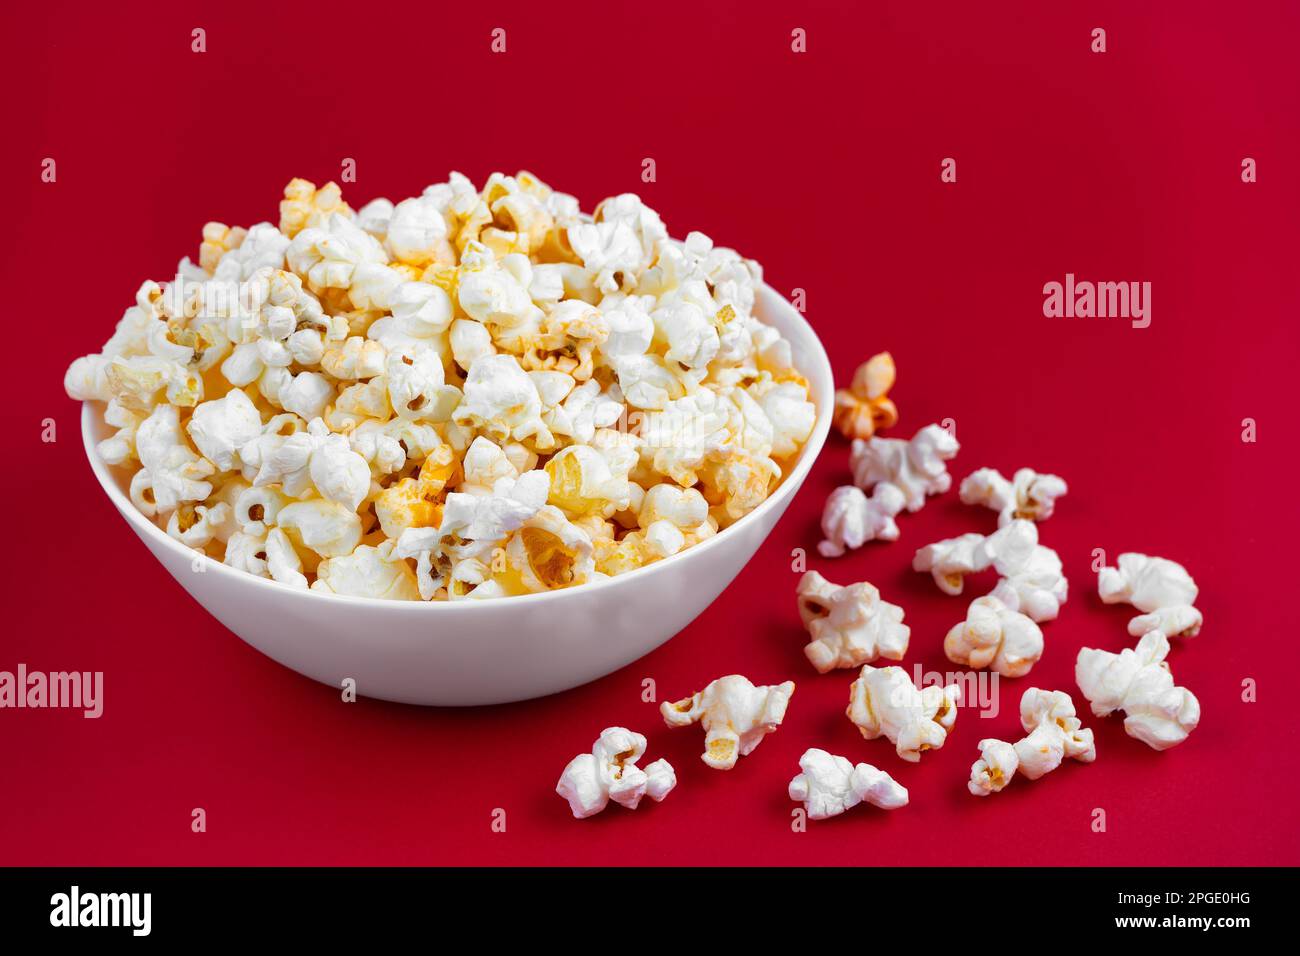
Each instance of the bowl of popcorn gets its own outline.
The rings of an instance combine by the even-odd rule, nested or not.
[[[675,635],[716,598],[754,554],[800,486],[826,437],[834,409],[827,355],[804,317],[762,281],[759,265],[695,232],[673,240],[658,215],[631,193],[612,197],[583,214],[576,199],[522,173],[491,176],[481,190],[460,174],[396,204],[379,198],[353,211],[336,185],[289,182],[275,224],[205,225],[197,263],[183,258],[171,282],[145,281],[100,352],[73,361],[64,388],[83,405],[82,426],[89,461],[108,497],[158,560],[204,608],[245,641],[298,673],[375,698],[422,704],[471,705],[531,698],[580,685],[634,661]]]

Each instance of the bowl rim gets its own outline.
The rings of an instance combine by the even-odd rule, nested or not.
[[[305,595],[311,601],[331,601],[344,606],[364,608],[384,608],[404,613],[426,614],[451,613],[451,609],[475,605],[522,608],[616,587],[627,587],[629,582],[647,583],[652,576],[676,564],[719,547],[730,528],[672,556],[624,573],[561,589],[476,601],[407,601],[348,595],[298,588],[230,567],[175,540],[140,511],[119,487],[110,466],[97,454],[93,417],[104,403],[83,401],[81,417],[82,442],[95,477],[114,505],[140,537],[160,543],[177,557],[191,564],[197,555],[203,558],[205,571],[251,587],[271,587],[275,596]],[[760,520],[762,515],[786,504],[806,477],[828,438],[833,409],[833,372],[825,348],[805,316],[765,281],[758,287],[776,301],[801,326],[809,345],[804,364],[818,367],[825,387],[812,390],[811,398],[818,412],[813,429],[802,449],[795,466],[771,495],[731,527]],[[809,370],[796,364],[797,370],[806,375]]]

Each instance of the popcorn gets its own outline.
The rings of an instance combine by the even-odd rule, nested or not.
[[[807,397],[806,385],[794,382],[779,382],[769,379],[750,386],[749,391],[757,401],[773,427],[771,454],[779,459],[794,455],[811,434],[816,420],[816,407]]]
[[[530,592],[546,591],[581,584],[590,579],[595,572],[593,544],[588,534],[567,520],[560,510],[551,506],[544,506],[526,520],[507,545],[506,554],[511,567],[519,573],[523,586]]]
[[[405,561],[393,557],[394,542],[387,541],[378,546],[360,545],[350,554],[330,557],[319,564],[316,580],[310,585],[313,590],[352,596],[404,600],[420,600],[420,592],[414,573]]]
[[[291,500],[276,487],[264,486],[250,486],[241,491],[234,504],[233,516],[241,531],[257,536],[264,536],[270,528],[276,525],[279,513]]]
[[[446,421],[462,397],[459,388],[445,384],[442,361],[436,353],[428,349],[408,349],[393,350],[387,356],[385,365],[387,385],[391,407],[399,417],[413,420]]]
[[[1054,621],[1068,596],[1068,585],[1060,558],[1055,551],[1039,544],[1037,525],[1029,520],[1015,519],[986,539],[982,548],[1001,577],[992,594],[1010,607],[1021,611],[1036,622]]]
[[[292,238],[284,235],[272,224],[264,222],[253,225],[239,244],[224,253],[211,271],[214,278],[228,282],[246,281],[263,269],[278,271],[284,269],[285,261],[284,256]],[[202,262],[202,249],[200,256]]]
[[[956,683],[942,687],[930,685],[919,691],[903,668],[895,666],[877,668],[868,664],[863,666],[860,676],[851,684],[849,705],[846,714],[868,741],[883,736],[895,744],[898,755],[908,762],[918,762],[922,751],[941,748],[957,717],[956,702],[961,692]]]
[[[204,225],[202,232],[202,242],[200,248],[200,267],[209,274],[214,271],[219,261],[229,252],[237,248],[244,240],[247,234],[243,228],[232,228],[222,223],[210,222]]]
[[[905,500],[902,492],[892,483],[884,482],[877,485],[869,499],[860,489],[853,485],[841,486],[831,493],[824,508],[821,525],[824,540],[818,543],[818,552],[825,557],[837,557],[872,540],[895,541],[899,535],[899,530],[893,518],[904,508]]]
[[[280,220],[279,231],[291,239],[305,228],[317,225],[333,214],[351,216],[351,209],[342,201],[340,188],[331,182],[317,190],[314,184],[304,179],[295,178],[284,188],[284,198],[280,204]]]
[[[1197,585],[1183,566],[1167,559],[1135,553],[1125,553],[1118,556],[1118,568],[1104,567],[1099,572],[1099,592],[1104,604],[1128,603],[1146,613],[1133,618],[1128,625],[1130,636],[1140,637],[1152,630],[1160,630],[1168,636],[1193,637],[1199,633],[1203,615],[1193,606],[1199,592]]]
[[[599,310],[582,300],[568,300],[557,304],[548,311],[537,334],[523,340],[524,367],[531,370],[553,370],[570,374],[577,381],[589,380],[594,370],[593,359],[596,348],[609,336],[609,326]]]
[[[534,382],[511,355],[492,355],[478,358],[471,367],[464,386],[464,398],[453,414],[453,420],[459,424],[475,428],[497,441],[534,439],[539,445],[552,446],[553,437],[541,419],[541,399]]]
[[[168,534],[182,543],[197,550],[204,550],[208,544],[215,540],[227,540],[233,531],[233,511],[226,502],[218,502],[212,506],[183,504],[170,514],[166,529]]]
[[[1125,649],[1118,654],[1091,648],[1081,648],[1076,662],[1075,677],[1080,690],[1089,701],[1094,715],[1104,717],[1117,710],[1125,711],[1125,732],[1156,750],[1166,750],[1184,741],[1200,721],[1200,705],[1194,694],[1185,688],[1176,686],[1165,659],[1170,648],[1167,636],[1159,630],[1145,634],[1134,649]]]
[[[302,572],[303,564],[286,532],[279,528],[272,528],[267,534],[264,547],[266,569],[272,579],[296,588],[305,589],[309,587],[308,581]]]
[[[117,429],[114,435],[97,443],[97,452],[105,462],[111,465],[128,465],[132,459],[138,460],[135,448],[135,437],[140,423],[144,420],[143,416],[124,407],[114,399],[108,402],[104,414],[104,419],[107,424]]]
[[[660,803],[676,786],[676,775],[671,765],[664,759],[655,760],[643,769],[635,766],[646,750],[646,737],[621,727],[610,727],[602,731],[591,752],[575,756],[565,768],[556,786],[556,792],[567,800],[574,817],[581,820],[603,811],[611,800],[634,811],[644,796]]]
[[[985,570],[989,565],[991,556],[984,547],[986,536],[976,533],[969,533],[950,539],[946,539],[921,548],[915,553],[912,566],[914,571],[929,572],[938,586],[944,593],[955,596],[963,592],[965,575]]]
[[[574,199],[521,172],[491,175],[481,190],[458,172],[407,200],[374,199],[354,213],[337,185],[293,179],[285,188],[277,222],[203,225],[197,255],[182,260],[172,282],[144,281],[99,352],[72,361],[63,384],[74,400],[102,402],[107,436],[96,447],[101,460],[127,470],[132,504],[174,539],[234,568],[301,589],[408,600],[480,600],[569,587],[663,561],[717,534],[761,505],[789,471],[815,429],[817,409],[782,334],[753,315],[762,269],[696,231],[674,241],[658,216],[630,194],[608,198],[587,217]],[[869,499],[851,503],[827,528],[842,548],[872,536],[887,537],[903,491],[883,486]],[[841,638],[850,658],[874,626],[863,619]]]
[[[1128,622],[1128,631],[1131,637],[1140,637],[1153,630],[1161,631],[1169,637],[1194,637],[1199,633],[1203,620],[1201,612],[1191,605],[1174,605],[1169,607],[1159,608],[1149,613],[1136,616]]]
[[[974,668],[991,668],[1003,677],[1023,677],[1042,656],[1043,638],[1041,630],[1033,620],[991,595],[972,601],[965,621],[954,626],[945,637],[944,651],[950,661]]]
[[[812,747],[801,756],[799,763],[802,772],[790,781],[788,792],[791,799],[803,803],[809,819],[820,820],[839,815],[864,802],[888,811],[906,806],[909,798],[908,791],[885,772],[865,763],[854,766],[848,759]]]
[[[631,495],[628,473],[638,460],[637,452],[627,447],[613,446],[599,449],[588,445],[575,445],[562,449],[547,462],[545,469],[550,478],[550,502],[574,518],[593,513],[608,517],[629,507]]]
[[[215,468],[211,462],[195,454],[185,442],[180,427],[177,406],[164,404],[158,406],[137,428],[135,441],[136,451],[142,466],[133,478],[130,487],[130,497],[139,509],[148,516],[169,514],[182,502],[205,500],[212,491],[212,485],[204,479],[213,475]]]
[[[305,419],[319,418],[323,415],[327,404],[335,394],[333,385],[324,376],[314,372],[306,371],[296,374],[278,393],[275,399],[285,410],[296,414]]]
[[[669,727],[678,727],[701,723],[706,735],[703,761],[713,769],[728,770],[733,768],[738,758],[750,754],[766,735],[779,728],[796,685],[791,680],[774,686],[755,686],[742,675],[729,675],[715,680],[693,696],[674,702],[664,702],[659,709]]]
[[[1068,596],[1068,585],[1059,556],[1051,549],[1038,544],[1038,532],[1034,521],[1014,519],[989,537],[972,533],[934,543],[917,551],[913,560],[913,570],[930,572],[940,590],[952,595],[962,594],[966,574],[981,572],[992,566],[1002,576],[991,595],[1014,611],[1021,611],[1036,623],[1055,619]]]
[[[309,472],[313,485],[323,498],[355,510],[365,498],[370,489],[370,469],[364,458],[354,452],[345,436],[326,433],[324,423],[319,419],[314,419],[309,426],[309,433],[314,440],[309,462]]]
[[[233,568],[261,577],[269,577],[266,535],[265,531],[257,534],[238,531],[233,534],[227,543],[223,563]]]
[[[836,668],[857,667],[881,657],[901,661],[908,647],[910,628],[902,623],[904,613],[901,607],[883,601],[875,587],[865,582],[842,587],[832,584],[816,571],[807,571],[801,579],[797,591],[800,616],[812,639],[804,648],[805,654],[819,673],[826,673]]]
[[[898,410],[887,394],[896,380],[896,366],[889,352],[876,354],[856,369],[849,389],[836,389],[833,423],[847,439],[864,440],[871,439],[877,430],[894,426],[898,420]]]
[[[981,468],[963,480],[959,490],[960,499],[964,504],[981,505],[999,513],[999,528],[1016,519],[1038,521],[1045,520],[1053,514],[1056,499],[1066,494],[1069,488],[1064,481],[1055,475],[1041,474],[1027,468],[1018,469],[1010,482],[994,469]]]
[[[442,210],[428,195],[404,200],[391,209],[385,232],[385,246],[395,261],[417,266],[426,266],[437,261],[454,263],[454,253],[448,241],[448,228]]]
[[[904,496],[908,512],[918,511],[924,505],[926,496],[945,493],[952,485],[945,463],[955,457],[959,449],[956,439],[936,423],[919,430],[910,440],[886,439],[875,437],[868,440],[855,439],[851,448],[850,465],[854,475],[854,484],[866,491],[881,482],[888,482],[898,487]]]
[[[238,449],[261,434],[262,423],[260,415],[253,403],[244,392],[237,388],[227,393],[223,398],[200,403],[195,408],[186,429],[201,453],[220,471],[228,471],[236,468]]]
[[[351,554],[360,541],[362,531],[359,516],[342,504],[317,498],[290,504],[281,509],[277,517],[277,526],[287,534],[294,545],[309,550],[322,557],[336,557]]]
[[[323,352],[319,360],[322,370],[337,379],[348,381],[372,378],[383,373],[385,368],[386,351],[381,343],[358,336],[350,336],[342,344]]]
[[[992,738],[980,741],[981,758],[972,766],[968,789],[974,796],[985,796],[1003,790],[1018,771],[1027,779],[1035,780],[1059,767],[1066,757],[1085,763],[1094,762],[1096,755],[1092,730],[1081,727],[1072,699],[1064,692],[1029,688],[1022,697],[1020,712],[1022,726],[1028,735],[1012,745]]]

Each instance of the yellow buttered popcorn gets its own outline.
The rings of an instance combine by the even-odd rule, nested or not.
[[[778,487],[812,433],[817,411],[780,333],[753,314],[762,269],[696,231],[676,241],[658,215],[631,193],[606,198],[588,215],[574,197],[523,171],[491,174],[481,189],[459,172],[409,198],[348,204],[339,185],[292,178],[270,221],[235,226],[214,220],[203,225],[196,260],[182,259],[172,280],[144,282],[100,351],[73,361],[63,383],[72,399],[102,403],[108,437],[96,446],[102,461],[127,471],[134,506],[175,540],[231,567],[301,590],[400,600],[485,600],[569,588],[667,560],[742,520]]]
[[[340,188],[333,182],[327,183],[318,190],[312,182],[296,177],[284,188],[284,196],[279,205],[279,229],[282,234],[291,239],[305,228],[319,225],[335,212],[351,218],[352,210],[342,199]]]

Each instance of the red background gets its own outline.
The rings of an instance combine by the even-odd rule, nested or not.
[[[0,249],[8,295],[5,597],[0,668],[104,670],[106,714],[96,722],[67,711],[0,711],[0,864],[455,863],[1298,864],[1297,803],[1294,390],[1300,93],[1294,49],[1300,17],[1292,4],[804,4],[575,4],[563,15],[500,5],[411,9],[340,3],[278,13],[268,4],[170,4],[129,16],[50,3],[5,6],[6,214]],[[885,741],[864,742],[843,715],[851,671],[817,676],[802,657],[790,549],[814,547],[823,496],[847,477],[845,444],[833,438],[786,517],[732,587],[691,627],[647,658],[577,691],[521,705],[456,711],[339,700],[338,692],[279,668],[209,619],[147,553],[96,488],[60,378],[70,359],[100,346],[143,277],[166,278],[209,218],[242,225],[275,216],[278,193],[289,177],[336,178],[344,156],[358,161],[349,200],[412,195],[456,168],[475,178],[526,167],[591,206],[608,193],[639,190],[678,236],[697,228],[761,261],[778,290],[800,287],[841,380],[869,353],[889,347],[899,363],[900,436],[941,417],[955,418],[962,447],[952,473],[1027,465],[1066,476],[1072,490],[1041,532],[1065,561],[1072,594],[1030,679],[1011,683],[998,718],[963,711],[946,748],[904,765]],[[1070,690],[1077,647],[1126,647],[1129,608],[1101,606],[1090,567],[1092,549],[1146,551],[1182,560],[1201,583],[1205,631],[1170,656],[1175,676],[1201,698],[1204,722],[1185,745],[1160,755],[1124,735],[1120,720],[1094,720],[1100,758],[978,801],[963,786],[981,736],[1015,737],[1019,694],[1029,685]],[[905,607],[914,638],[907,663],[947,671],[941,636],[966,608],[908,569],[912,550],[941,537],[994,527],[993,513],[960,506],[954,492],[902,520],[902,541],[811,564],[839,582],[868,579]],[[736,670],[759,682],[798,681],[786,725],[726,775],[702,765],[700,729],[669,731],[639,692],[648,676],[668,700]],[[638,728],[679,769],[680,787],[666,803],[575,822],[552,789],[562,767],[609,723]],[[808,745],[878,764],[911,789],[911,806],[890,815],[867,808],[793,834],[785,786]],[[1069,271],[1085,279],[1151,281],[1154,324],[1043,318],[1041,286]],[[508,54],[488,52],[494,26],[508,29]],[[1090,30],[1107,29],[1108,53],[1090,53]],[[208,52],[190,53],[190,29],[206,28]],[[939,162],[957,159],[958,183],[940,183]],[[790,52],[792,28],[808,30],[808,53]],[[38,181],[45,156],[57,159],[57,184]],[[1242,184],[1240,162],[1255,157],[1260,181]],[[193,807],[207,809],[208,832],[190,832]],[[640,183],[642,158],[656,159],[658,182]],[[57,419],[57,443],[39,441],[43,418]],[[1244,417],[1258,421],[1258,443],[1240,440]],[[1243,679],[1258,681],[1258,703],[1241,702]],[[1093,808],[1107,811],[1107,833],[1090,831]],[[507,810],[507,833],[490,832],[496,807]]]

